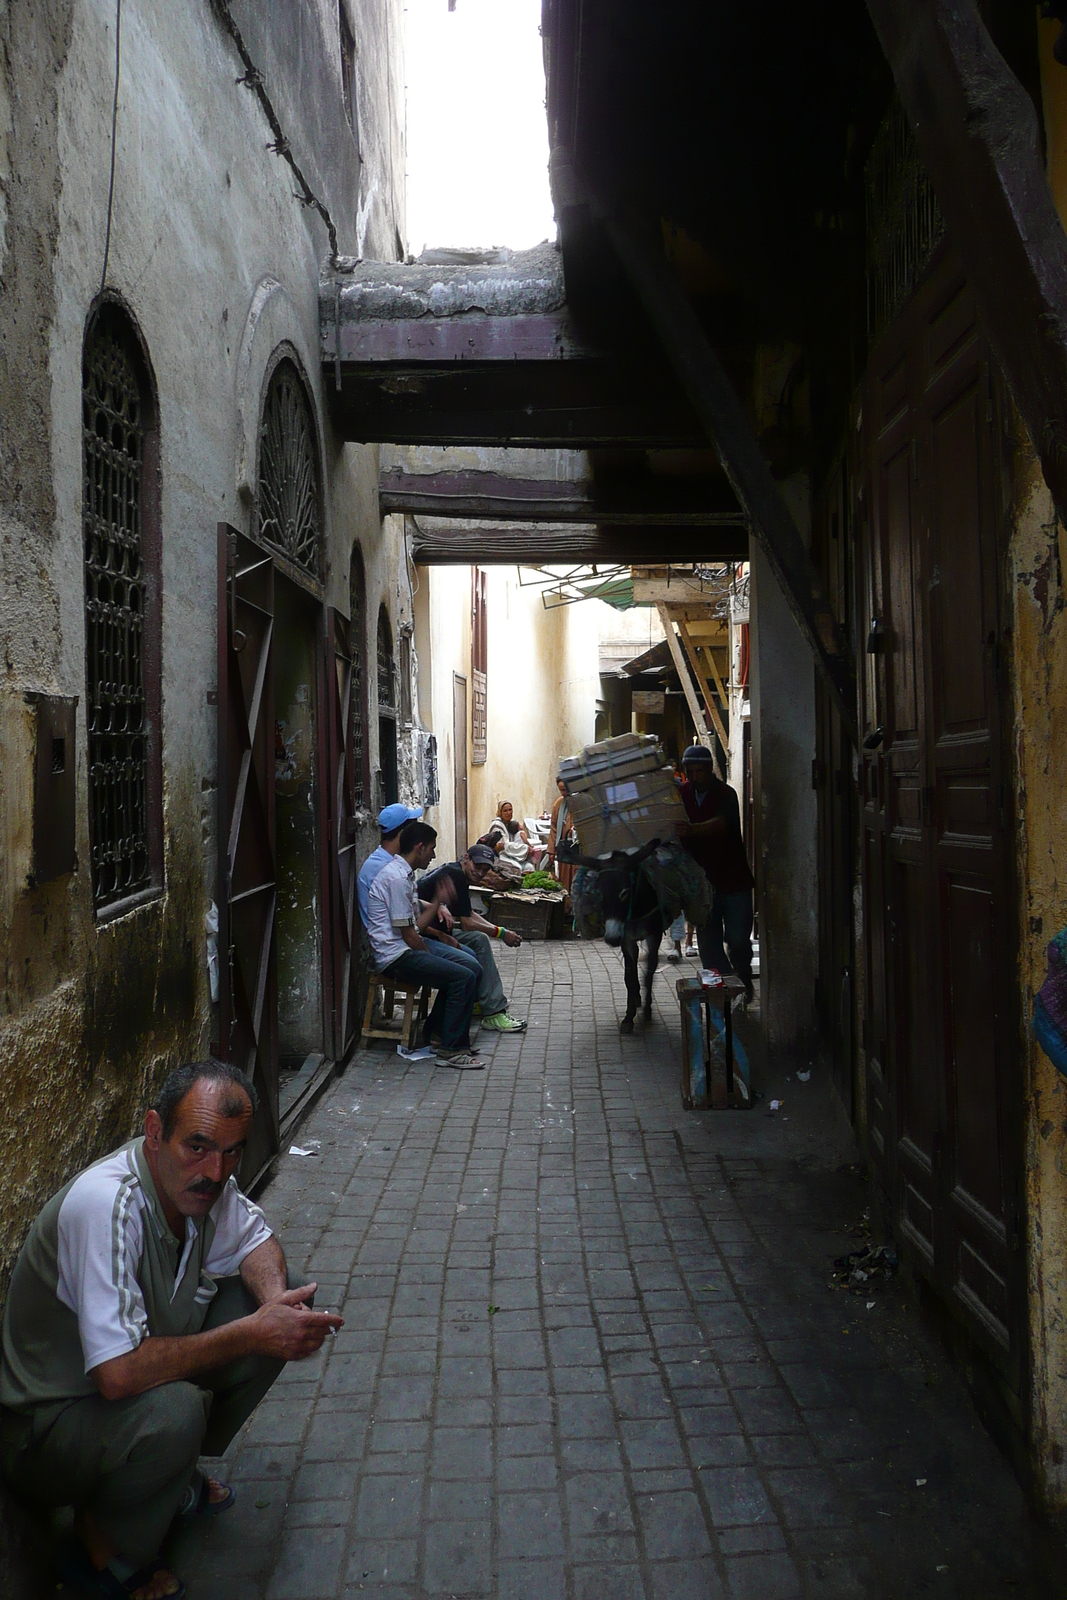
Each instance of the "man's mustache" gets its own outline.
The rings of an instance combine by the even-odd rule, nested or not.
[[[193,1181],[188,1187],[188,1192],[199,1195],[209,1195],[221,1192],[222,1185],[207,1179]]]

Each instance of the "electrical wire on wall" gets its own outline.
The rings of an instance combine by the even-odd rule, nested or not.
[[[117,114],[119,97],[121,54],[121,22],[122,0],[116,0],[116,24],[114,90],[111,133],[110,170],[107,211],[105,246],[100,285],[100,294],[104,289],[106,284],[109,260],[116,165]]]
[[[340,256],[337,231],[329,209],[312,189],[292,152],[289,139],[285,135],[266,89],[264,79],[252,60],[240,30],[225,0],[212,0],[213,8],[233,41],[245,70],[236,82],[244,85],[256,95],[274,138],[267,148],[287,162],[300,189],[293,196],[301,205],[316,211],[326,226],[330,244],[330,265],[335,270],[351,270],[357,263],[357,258]]]

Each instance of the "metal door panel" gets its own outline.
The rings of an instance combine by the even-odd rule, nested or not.
[[[260,1102],[248,1141],[242,1170],[246,1179],[256,1173],[278,1145],[278,1081],[275,961],[275,875],[273,679],[274,571],[272,559],[233,528],[218,525],[218,752],[220,972],[219,1052],[246,1070],[256,1086]]]
[[[326,683],[325,716],[327,739],[327,778],[324,788],[328,797],[329,883],[329,938],[327,955],[334,1058],[343,1061],[354,1038],[359,1013],[356,995],[357,967],[355,959],[357,850],[355,824],[355,772],[351,742],[352,726],[351,699],[354,689],[349,620],[332,607],[325,612],[325,665]]]

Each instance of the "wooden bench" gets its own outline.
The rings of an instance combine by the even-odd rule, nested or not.
[[[431,989],[424,985],[414,985],[372,972],[360,1038],[357,1047],[361,1049],[366,1041],[373,1038],[390,1039],[408,1049],[415,1049],[417,1032],[426,1019]],[[379,985],[384,990],[380,1023],[377,1027],[373,1026],[373,1014]],[[403,1019],[394,1020],[395,1003],[398,996],[405,998]]]

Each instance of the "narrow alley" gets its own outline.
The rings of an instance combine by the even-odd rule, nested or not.
[[[832,1258],[855,1246],[866,1195],[851,1136],[824,1076],[768,1079],[753,1113],[683,1113],[679,1100],[676,969],[660,969],[652,1029],[620,1039],[621,973],[613,951],[580,943],[539,943],[501,957],[505,981],[531,1022],[526,1036],[489,1043],[487,1071],[458,1073],[363,1050],[299,1132],[299,1153],[282,1157],[262,1200],[294,1263],[319,1283],[319,1303],[342,1309],[347,1325],[316,1362],[290,1366],[237,1442],[223,1474],[239,1493],[235,1514],[184,1536],[174,1556],[195,1600],[331,1600],[338,1596],[493,1596],[503,1600],[789,1600],[792,1596],[894,1600],[913,1595],[1047,1600],[1067,1592],[1063,1571],[957,1377],[895,1282],[860,1296],[828,1292]]]

